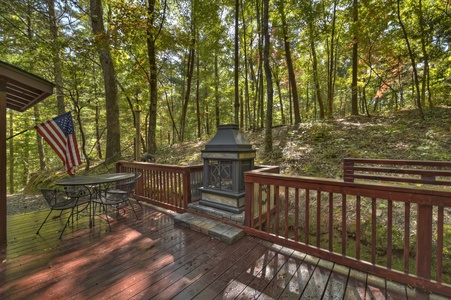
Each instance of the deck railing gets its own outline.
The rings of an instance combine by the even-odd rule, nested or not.
[[[246,195],[246,211],[245,226],[247,233],[275,242],[360,270],[423,289],[447,295],[451,295],[451,246],[449,241],[451,237],[451,195],[449,191],[433,189],[423,189],[376,184],[352,183],[333,180],[273,174],[275,169],[265,168],[245,173]]]
[[[246,197],[245,222],[244,229],[249,234],[299,250],[359,270],[433,292],[447,295],[451,295],[451,194],[450,190],[434,189],[425,189],[378,184],[344,182],[337,180],[279,175],[279,167],[263,167],[245,173]],[[134,162],[118,162],[117,172],[142,172],[136,191],[136,197],[140,200],[179,212],[185,212],[189,203],[201,198],[198,189],[202,184],[202,165],[184,167]]]
[[[138,162],[133,162],[121,161],[116,164],[116,172],[138,172],[143,173],[136,186],[135,195],[138,200],[146,202],[179,212],[185,212],[189,203],[200,199],[200,192],[198,189],[202,184],[202,175],[203,165],[187,166],[163,165]]]
[[[350,158],[344,158],[343,162],[344,182],[354,182],[369,181],[395,183],[400,183],[432,186],[451,186],[451,162],[443,161],[398,160],[390,159],[372,159]]]

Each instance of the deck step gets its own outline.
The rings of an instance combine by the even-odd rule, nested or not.
[[[244,225],[244,212],[240,213],[234,213],[217,208],[200,204],[200,201],[188,204],[188,210],[196,212],[207,216],[211,216],[214,218],[222,220],[227,223],[235,224],[240,225]]]
[[[240,239],[245,235],[242,229],[213,220],[206,217],[196,215],[189,213],[185,213],[174,216],[174,223],[191,229],[195,231],[200,232],[213,238],[218,239],[225,243],[232,244],[236,242]]]

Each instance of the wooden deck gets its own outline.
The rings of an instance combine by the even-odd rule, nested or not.
[[[57,239],[62,225],[59,218],[52,219],[45,224],[39,236],[35,233],[47,211],[8,216],[8,244],[0,249],[0,299],[9,299],[204,299],[377,299],[442,299],[341,266],[252,237],[246,236],[232,246],[194,231],[175,225],[171,216],[144,205],[138,221],[128,209],[113,222],[111,233],[105,220],[97,219],[94,227],[90,229],[87,217],[83,217],[65,231],[62,240]]]

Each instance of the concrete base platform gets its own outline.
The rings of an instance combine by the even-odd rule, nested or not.
[[[204,215],[211,216],[217,219],[223,220],[228,223],[231,223],[239,225],[244,225],[244,212],[239,213],[235,213],[216,208],[209,206],[203,205],[199,202],[189,203],[188,208],[189,210],[194,211],[200,213]]]
[[[174,223],[191,229],[205,234],[229,244],[233,244],[244,236],[244,232],[243,230],[230,225],[224,224],[220,222],[204,217],[195,215],[188,213],[185,213],[174,216]]]

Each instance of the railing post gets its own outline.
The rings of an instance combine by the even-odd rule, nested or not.
[[[343,161],[343,172],[344,170],[343,178],[344,182],[354,182],[354,161],[353,163],[352,159],[346,159],[346,157]]]
[[[251,227],[251,218],[253,218],[253,213],[252,209],[254,201],[254,184],[250,182],[247,182],[247,177],[249,176],[246,171],[244,174],[245,188],[245,215],[244,226],[249,227]]]
[[[431,278],[432,245],[432,206],[428,205],[424,205],[418,204],[417,227],[416,254],[416,272],[417,276],[427,279]]]
[[[183,209],[187,211],[188,205],[191,201],[191,188],[190,169],[188,168],[184,168],[183,177]]]

